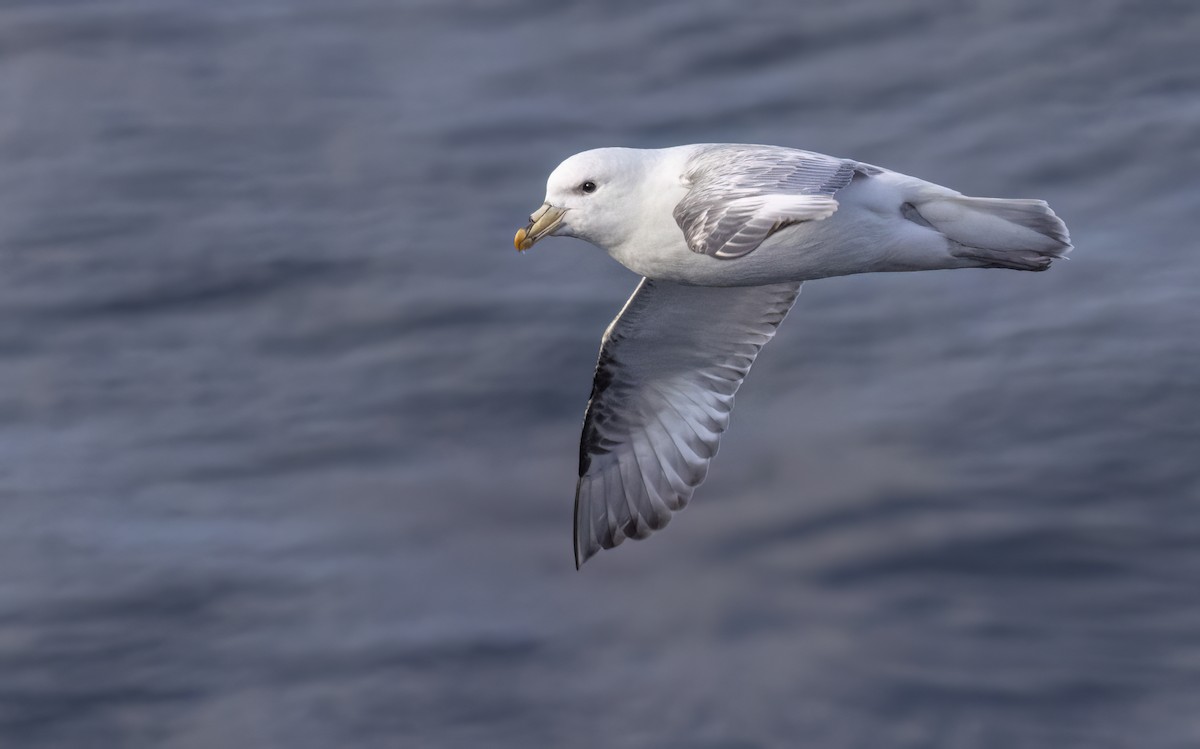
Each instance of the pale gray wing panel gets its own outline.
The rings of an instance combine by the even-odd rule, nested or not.
[[[604,335],[582,434],[575,511],[575,552],[577,566],[601,549],[615,547],[627,538],[642,538],[665,526],[673,514],[684,507],[705,477],[733,408],[734,396],[762,346],[771,339],[799,293],[800,283],[731,288],[693,287],[644,279]]]
[[[703,149],[694,155],[685,170],[684,179],[690,186],[689,192],[674,209],[673,214],[693,252],[721,258],[739,257],[753,251],[773,232],[789,224],[825,218],[836,210],[835,193],[850,183],[856,173],[870,173],[874,168],[849,160],[836,158],[813,152],[770,146],[717,145]]]

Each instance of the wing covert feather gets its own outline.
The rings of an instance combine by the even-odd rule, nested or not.
[[[839,207],[834,195],[851,182],[856,174],[869,174],[874,168],[857,162],[812,152],[773,146],[717,145],[702,149],[692,156],[683,177],[690,186],[689,192],[675,207],[673,214],[691,250],[723,259],[740,257],[753,251],[769,236],[782,227],[804,221],[821,220],[833,214]]]

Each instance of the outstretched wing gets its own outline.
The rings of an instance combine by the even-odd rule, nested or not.
[[[772,233],[789,224],[827,218],[838,209],[834,194],[850,183],[856,173],[868,173],[875,168],[849,160],[836,158],[817,153],[772,146],[735,145],[716,145],[703,148],[691,157],[683,175],[691,190],[675,208],[673,214],[692,251],[720,258],[738,258],[754,250]]]
[[[665,526],[673,513],[683,508],[704,478],[728,423],[735,394],[764,343],[770,340],[799,294],[800,282],[754,287],[723,288],[687,286],[644,279],[605,333],[583,428],[575,509],[575,554],[577,567],[602,548],[613,548],[627,538],[643,538]]]

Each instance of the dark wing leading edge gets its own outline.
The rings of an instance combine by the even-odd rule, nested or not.
[[[675,208],[673,214],[692,251],[720,258],[737,258],[751,252],[780,227],[804,221],[825,219],[836,211],[838,204],[832,195],[850,183],[856,173],[869,174],[874,168],[849,160],[836,158],[817,153],[772,146],[733,145],[715,145],[704,148],[693,155],[685,170],[684,178],[691,190]]]
[[[762,346],[771,339],[799,293],[800,282],[729,288],[686,286],[644,279],[604,335],[583,429],[575,509],[575,554],[577,567],[601,549],[615,547],[627,538],[643,538],[665,526],[673,513],[683,508],[703,479],[729,421],[734,396]]]

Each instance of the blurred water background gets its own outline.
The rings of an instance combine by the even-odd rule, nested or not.
[[[0,747],[733,747],[1176,748],[1200,746],[1200,6],[1147,0],[934,2],[461,3],[370,0],[0,1]],[[596,248],[561,238],[518,257],[510,237],[542,199],[546,174],[569,153],[606,144],[653,147],[705,141],[772,142],[858,158],[980,195],[1046,198],[1071,227],[1077,252],[1045,274],[969,270],[814,281],[751,375],[710,480],[667,531],[572,569],[570,531],[577,437],[600,335],[637,280]]]

